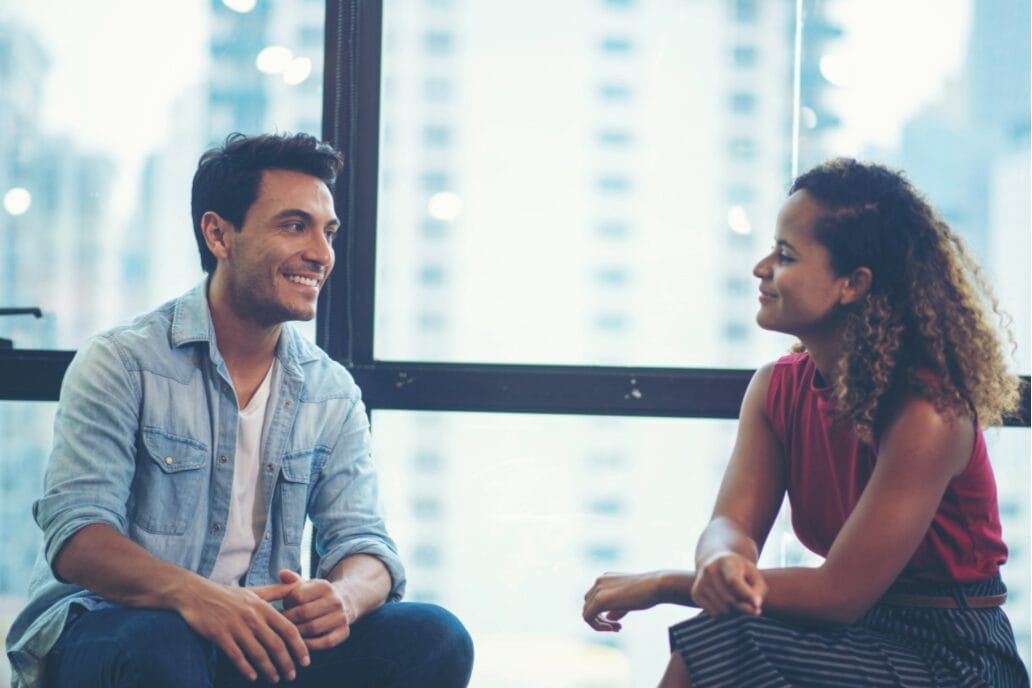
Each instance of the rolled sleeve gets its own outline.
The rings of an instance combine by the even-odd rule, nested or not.
[[[405,590],[405,573],[394,542],[387,534],[378,491],[378,479],[370,454],[370,434],[364,406],[360,398],[356,398],[342,426],[338,439],[323,466],[312,494],[310,518],[316,530],[316,551],[320,558],[317,575],[324,578],[335,565],[348,556],[366,554],[378,558],[388,570],[392,582],[388,600],[400,600]]]
[[[138,393],[115,344],[106,338],[100,337],[94,339],[76,354],[64,378],[54,426],[54,443],[45,474],[43,496],[33,504],[33,515],[44,535],[44,552],[52,571],[55,558],[69,538],[85,525],[96,523],[107,524],[124,533],[126,528],[126,506],[134,472],[134,447],[138,415]]]

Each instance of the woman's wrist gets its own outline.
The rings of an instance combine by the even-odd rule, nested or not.
[[[691,590],[694,583],[694,574],[684,571],[669,570],[658,572],[656,583],[656,596],[659,603],[671,603],[686,606],[694,606],[691,595]]]

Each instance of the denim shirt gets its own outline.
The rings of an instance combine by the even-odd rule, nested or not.
[[[87,524],[107,524],[162,559],[206,577],[211,573],[221,546],[230,503],[238,416],[237,400],[228,370],[217,346],[206,296],[205,282],[185,295],[127,324],[95,337],[75,355],[63,381],[54,432],[54,445],[46,471],[43,495],[32,508],[45,539],[29,584],[29,603],[12,624],[6,643],[16,687],[42,685],[43,660],[73,615],[110,604],[99,596],[58,579],[52,568],[57,554],[72,535]],[[307,516],[313,523],[320,562],[316,577],[325,577],[342,558],[363,552],[382,560],[393,580],[389,600],[401,599],[406,578],[394,544],[386,532],[379,504],[377,479],[369,453],[369,427],[359,390],[347,371],[288,325],[284,325],[275,354],[278,361],[262,430],[260,486],[262,502],[268,506],[265,531],[242,583],[248,586],[277,583],[280,568],[300,571],[302,534]]]

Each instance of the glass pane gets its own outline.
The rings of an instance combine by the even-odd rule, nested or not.
[[[114,0],[75,3],[43,0],[3,4],[0,18],[0,307],[40,306],[45,318],[7,317],[0,320],[0,333],[20,348],[76,348],[90,334],[178,295],[196,283],[202,275],[190,220],[190,183],[199,154],[231,132],[298,131],[320,134],[324,5],[318,0],[188,0],[172,3],[130,3]]]
[[[733,439],[735,421],[612,418],[378,411],[373,414],[374,455],[380,468],[389,528],[398,543],[409,573],[408,599],[441,603],[462,618],[473,636],[477,652],[472,685],[485,687],[594,686],[615,688],[657,682],[669,656],[666,627],[692,615],[693,611],[669,605],[628,616],[620,634],[597,634],[579,618],[584,593],[601,572],[693,567],[694,543],[708,519]],[[1026,663],[1029,655],[1029,431],[994,429],[988,435],[1001,489],[1001,510],[1012,559],[1003,571],[1012,592],[1008,607]],[[787,509],[783,509],[761,559],[763,566],[808,565],[820,562],[792,534]]]
[[[388,0],[384,5],[376,335],[377,358],[494,362],[703,366],[753,365],[786,348],[787,340],[765,336],[753,325],[757,287],[750,268],[771,239],[769,230],[790,178],[794,2],[660,1],[611,1],[491,3]]]
[[[516,4],[387,0],[384,10],[376,332],[376,357],[409,360],[686,366],[755,366],[786,347],[786,339],[765,334],[754,325],[756,283],[749,270],[771,241],[774,219],[791,177],[795,2],[587,0],[558,4],[541,0]],[[937,4],[932,25],[924,3],[806,0],[802,19],[799,165],[804,168],[833,155],[851,153],[902,165],[975,247],[1016,324],[1018,370],[1029,372],[1029,3],[1017,0],[987,3],[953,0]]]
[[[935,3],[935,21],[929,24],[927,4],[877,0],[861,3],[819,0],[809,27],[823,37],[803,57],[800,164],[804,170],[827,156],[841,154],[881,161],[903,170],[967,243],[990,278],[1004,310],[1014,319],[1012,327],[1018,347],[1014,357],[1014,369],[1027,374],[1032,368],[1030,321],[1030,239],[1032,179],[1030,173],[1030,7],[1026,0],[987,2],[948,0]]]
[[[52,429],[57,403],[3,402],[0,406],[0,524],[0,551],[3,555],[0,559],[0,645],[5,641],[9,627],[26,602],[26,595],[32,567],[42,543],[42,536],[32,517],[31,504],[42,494],[43,474],[52,439]],[[0,663],[0,685],[11,685],[9,662],[4,658]]]

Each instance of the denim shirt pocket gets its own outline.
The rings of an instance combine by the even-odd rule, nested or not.
[[[168,535],[182,535],[186,530],[190,520],[196,517],[196,506],[201,493],[205,491],[205,480],[209,471],[202,470],[209,464],[209,450],[204,444],[192,439],[175,435],[153,427],[144,427],[142,431],[143,447],[139,457],[132,491],[133,499],[130,516],[135,525],[150,533]]]
[[[310,483],[312,475],[312,465],[320,449],[317,448],[290,453],[283,457],[280,486],[281,507],[280,512],[282,530],[285,543],[289,545],[298,545],[301,541],[307,514],[307,503]]]

